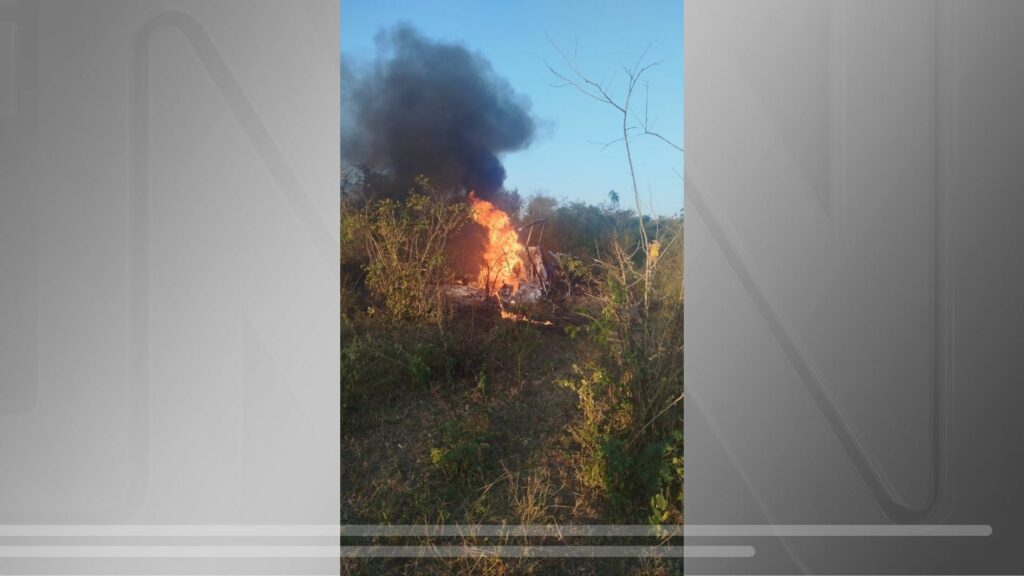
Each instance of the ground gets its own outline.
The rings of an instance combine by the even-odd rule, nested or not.
[[[595,514],[575,501],[582,488],[574,484],[566,457],[572,439],[567,429],[576,417],[575,393],[556,383],[568,375],[579,344],[556,330],[544,330],[536,354],[539,359],[525,368],[521,380],[494,373],[483,387],[469,383],[453,390],[431,389],[394,396],[394,401],[376,410],[346,413],[342,429],[342,517],[353,521],[379,523],[387,522],[430,523],[443,519],[447,522],[477,522],[500,523],[508,510],[481,508],[481,498],[507,495],[511,476],[543,478],[551,500],[550,513],[558,522],[580,522],[595,519]],[[444,444],[444,424],[465,420],[484,413],[488,420],[486,457],[489,461],[459,472],[459,478],[446,477],[431,460],[431,449]],[[453,483],[466,490],[451,491]]]
[[[344,411],[342,426],[342,524],[614,524],[600,497],[581,483],[575,459],[578,450],[570,429],[579,416],[575,393],[558,383],[571,374],[572,366],[588,353],[584,339],[569,337],[563,326],[539,327],[535,333],[539,341],[522,369],[493,370],[477,380],[412,390]],[[462,560],[367,560],[343,562],[343,573],[374,574],[676,574],[676,567],[635,560]],[[423,540],[392,539],[381,544],[423,545]],[[527,542],[510,540],[477,543],[519,545]]]

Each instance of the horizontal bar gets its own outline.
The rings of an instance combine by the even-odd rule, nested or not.
[[[688,558],[749,558],[754,556],[756,550],[750,546],[344,546],[342,553],[342,557],[407,558],[411,557],[420,558],[490,557],[521,558],[612,558],[635,557]]]
[[[430,525],[142,525],[30,525],[0,525],[0,537],[497,537],[510,536],[533,537],[816,537],[986,537],[992,534],[992,526],[978,524],[948,525],[826,524],[670,525],[662,526],[640,525],[482,525],[456,524]]]
[[[821,525],[817,524],[797,525],[787,525],[753,524],[751,525],[689,525],[684,528],[684,536],[693,537],[986,537],[992,535],[992,527],[988,525],[883,525],[856,524]]]
[[[0,558],[38,559],[43,558],[268,558],[338,558],[340,551],[339,546],[151,546],[147,545],[129,546],[100,546],[0,546]]]
[[[470,546],[447,546],[0,546],[0,558],[38,559],[43,558],[268,558],[400,558],[509,557],[552,558],[669,557],[694,558],[750,558],[756,553],[752,546]]]

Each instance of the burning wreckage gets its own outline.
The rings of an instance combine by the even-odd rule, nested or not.
[[[486,240],[482,264],[476,278],[469,279],[467,283],[448,286],[446,292],[455,301],[468,306],[485,301],[496,302],[504,318],[551,326],[551,321],[536,321],[507,309],[519,305],[536,303],[550,296],[555,285],[562,281],[562,275],[556,254],[552,253],[545,254],[541,246],[546,219],[539,219],[516,228],[507,214],[488,201],[479,198],[472,191],[468,195],[474,221],[486,230]],[[526,242],[520,241],[520,233],[526,233]]]

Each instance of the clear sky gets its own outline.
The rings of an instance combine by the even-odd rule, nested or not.
[[[648,110],[653,129],[683,147],[683,0],[643,0],[628,2],[605,0],[341,0],[341,52],[347,58],[366,61],[375,56],[374,37],[379,30],[406,21],[430,39],[458,42],[482,54],[516,91],[528,97],[539,125],[538,136],[528,150],[508,154],[503,158],[507,173],[506,188],[517,188],[525,197],[540,191],[560,199],[606,202],[609,190],[616,189],[625,208],[634,204],[625,153],[621,143],[605,148],[591,142],[607,142],[621,136],[621,118],[616,111],[569,88],[552,87],[557,81],[545,66],[545,60],[560,69],[566,69],[548,37],[571,55],[575,47],[580,68],[595,79],[603,82],[618,71],[610,85],[614,97],[624,94],[625,78],[620,65],[631,65],[650,43],[649,59],[664,61],[644,74],[650,86]],[[634,155],[646,213],[673,214],[683,207],[683,154],[647,135],[634,140]],[[644,91],[640,88],[638,112],[642,113]]]

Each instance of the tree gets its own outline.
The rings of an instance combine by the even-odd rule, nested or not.
[[[634,94],[645,72],[660,64],[663,61],[647,61],[647,54],[651,45],[647,46],[633,65],[621,67],[627,78],[625,95],[617,99],[611,95],[610,87],[605,84],[594,81],[579,68],[575,56],[571,58],[556,44],[552,42],[569,72],[561,72],[546,62],[547,69],[559,80],[555,87],[572,87],[584,95],[609,106],[613,109],[621,120],[621,136],[609,142],[604,143],[605,148],[622,141],[629,169],[637,214],[638,227],[641,239],[640,246],[645,257],[645,270],[643,275],[644,289],[644,306],[648,307],[651,278],[658,259],[651,257],[651,242],[646,228],[636,170],[630,140],[634,136],[654,136],[682,153],[682,148],[650,128],[647,105],[650,87],[645,83],[645,104],[642,118],[634,108]]]

